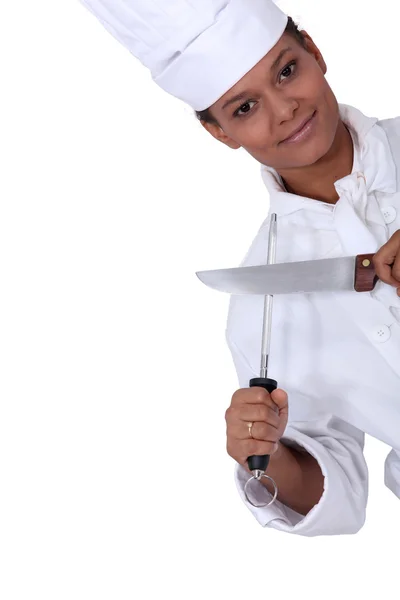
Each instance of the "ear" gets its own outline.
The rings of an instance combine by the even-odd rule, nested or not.
[[[313,55],[316,61],[319,65],[324,75],[325,75],[327,71],[327,67],[323,57],[319,49],[314,42],[309,34],[304,30],[300,30],[304,37],[308,52]]]
[[[203,127],[218,141],[226,145],[232,149],[239,149],[241,146],[227,135],[225,133],[219,125],[215,123],[209,123],[202,120],[200,122]]]

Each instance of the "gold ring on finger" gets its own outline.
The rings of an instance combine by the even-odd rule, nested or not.
[[[252,433],[253,422],[249,422],[247,423],[249,435],[250,438],[253,438]]]

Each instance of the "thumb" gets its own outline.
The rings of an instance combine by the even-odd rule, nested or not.
[[[400,230],[397,230],[386,244],[382,246],[378,252],[374,255],[372,260],[376,271],[376,273],[381,280],[386,283],[393,286],[398,287],[400,282],[394,276],[394,272],[398,273],[395,266],[398,260],[398,256],[400,251]]]
[[[280,414],[289,412],[288,411],[288,394],[283,390],[279,388],[275,390],[270,394],[272,399],[279,409]]]

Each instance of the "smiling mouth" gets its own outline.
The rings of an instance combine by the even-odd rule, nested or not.
[[[279,143],[282,143],[294,141],[295,141],[299,138],[301,138],[302,134],[307,127],[310,122],[312,121],[316,114],[316,111],[314,111],[313,114],[304,121],[303,122],[299,128],[292,133],[286,138]]]

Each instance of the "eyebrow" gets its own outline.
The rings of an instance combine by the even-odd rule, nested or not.
[[[238,101],[243,99],[249,95],[249,92],[246,90],[231,98],[223,105],[221,110],[223,110],[228,106]],[[287,47],[281,51],[277,57],[274,61],[271,66],[270,71],[272,71],[278,66],[284,55],[288,52],[292,50],[292,48],[291,47]]]

